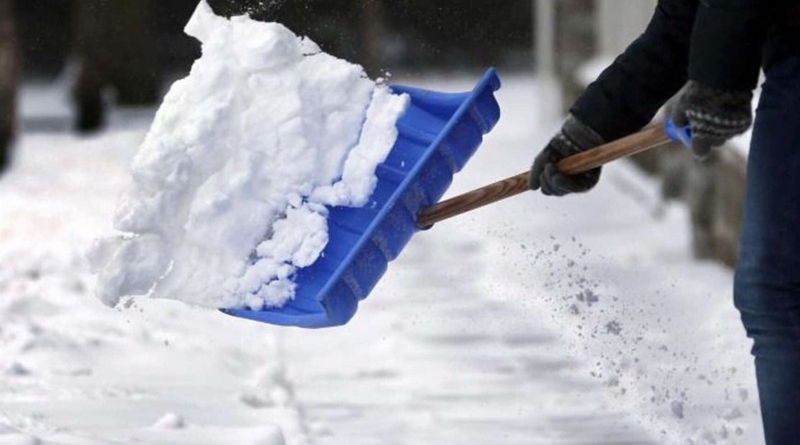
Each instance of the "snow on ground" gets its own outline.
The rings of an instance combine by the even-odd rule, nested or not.
[[[731,302],[731,271],[691,260],[686,209],[659,203],[655,185],[624,163],[607,168],[601,186],[591,195],[558,200],[527,194],[442,224],[416,237],[348,326],[335,330],[307,331],[264,326],[168,301],[136,301],[112,311],[95,300],[83,252],[92,238],[109,230],[114,201],[126,183],[126,166],[144,135],[153,111],[116,112],[109,132],[87,139],[53,130],[60,126],[26,126],[15,169],[0,180],[0,444],[413,444],[642,444],[679,443],[760,444],[761,437],[749,347]],[[511,74],[499,96],[505,117],[476,157],[456,180],[453,194],[524,171],[557,126],[548,103],[537,103],[536,83],[528,77]],[[473,80],[411,79],[411,83],[447,90],[468,89]],[[26,122],[58,122],[59,116],[41,116],[59,109],[30,107]],[[52,97],[38,89],[24,96]]]

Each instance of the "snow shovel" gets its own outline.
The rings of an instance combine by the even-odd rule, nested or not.
[[[691,145],[691,131],[689,127],[679,128],[670,120],[663,124],[653,125],[637,133],[596,148],[565,159],[556,164],[560,172],[570,175],[583,173],[619,159],[631,156],[673,142],[680,142],[687,146]],[[425,209],[418,218],[418,225],[423,228],[430,227],[439,222],[517,195],[529,190],[529,171],[453,198]]]
[[[392,86],[393,92],[409,94],[411,100],[409,108],[398,123],[399,137],[388,157],[377,169],[378,184],[367,205],[362,208],[333,207],[329,214],[329,243],[316,263],[299,271],[293,280],[297,285],[294,299],[281,308],[266,308],[260,311],[244,310],[224,310],[228,315],[276,325],[309,328],[320,328],[344,325],[354,316],[360,301],[366,298],[388,268],[388,263],[395,259],[416,232],[452,217],[527,191],[527,172],[436,205],[452,183],[453,175],[461,170],[476,151],[486,134],[492,130],[500,119],[500,108],[493,94],[502,86],[495,69],[489,69],[471,93],[449,94],[402,86]],[[634,154],[679,138],[677,130],[673,129],[669,137],[661,127],[652,127],[632,136],[563,161],[558,165],[564,172],[573,174],[589,170],[616,159]]]

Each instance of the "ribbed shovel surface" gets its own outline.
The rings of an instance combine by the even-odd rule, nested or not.
[[[486,134],[493,129],[500,117],[500,108],[493,94],[502,86],[494,69],[489,69],[472,92],[457,94],[442,93],[403,86],[392,86],[393,92],[409,94],[410,106],[398,123],[399,137],[388,157],[377,169],[378,184],[367,205],[362,208],[335,207],[330,209],[329,223],[329,243],[315,264],[299,271],[295,279],[297,286],[295,298],[282,308],[266,309],[261,311],[241,310],[225,310],[230,315],[276,325],[318,328],[344,325],[353,317],[361,300],[365,299],[386,271],[389,263],[397,257],[417,230],[416,217],[421,210],[439,201],[452,183],[453,175],[461,170],[476,151]]]

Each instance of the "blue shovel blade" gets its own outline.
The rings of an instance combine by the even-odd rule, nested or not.
[[[493,94],[502,86],[495,69],[489,69],[471,92],[457,94],[443,93],[403,86],[391,86],[394,93],[410,95],[410,107],[398,122],[399,136],[387,159],[375,170],[378,181],[375,191],[364,208],[333,207],[329,209],[329,243],[320,257],[312,266],[299,270],[294,279],[297,285],[295,297],[282,308],[266,308],[262,310],[224,310],[228,315],[276,325],[310,328],[320,328],[344,325],[354,316],[360,301],[366,298],[386,271],[390,262],[395,260],[417,230],[416,217],[422,209],[439,202],[451,184],[454,174],[462,170],[482,142],[483,136],[492,130],[500,119],[500,108]]]

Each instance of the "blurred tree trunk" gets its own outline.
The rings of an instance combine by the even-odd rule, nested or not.
[[[157,103],[160,97],[161,75],[158,59],[157,32],[154,0],[79,0],[77,4],[77,56],[80,66],[80,72],[75,89],[75,98],[78,109],[77,128],[82,131],[92,131],[102,126],[104,113],[103,92],[106,87],[112,87],[117,94],[117,101],[123,105],[148,105]]]
[[[595,22],[595,0],[559,0],[556,4],[557,29],[556,33],[557,73],[563,84],[563,99],[562,110],[565,114],[571,105],[585,89],[585,85],[581,85],[577,80],[574,74],[581,65],[592,58],[596,53]]]
[[[10,145],[14,134],[16,115],[16,104],[19,68],[19,55],[16,34],[13,5],[13,0],[0,0],[0,171],[4,170],[10,158]]]
[[[718,157],[715,152],[709,159],[701,163],[696,163],[690,167],[687,177],[689,191],[688,200],[691,216],[693,243],[693,251],[696,258],[701,259],[714,259],[716,251],[714,229],[715,197],[717,193],[717,183],[714,173],[718,163]]]
[[[360,21],[360,57],[362,65],[370,76],[374,78],[381,76],[384,68],[383,63],[383,52],[385,48],[386,25],[385,16],[385,8],[383,0],[364,0],[361,2]]]

